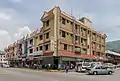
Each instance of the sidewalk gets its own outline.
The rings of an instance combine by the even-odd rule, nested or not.
[[[46,72],[65,72],[65,70],[43,70]],[[74,70],[69,70],[69,72],[74,72]]]
[[[41,69],[41,70],[29,68],[22,68],[20,69],[32,70],[40,71],[47,72],[65,72],[65,70],[51,70]],[[69,72],[74,72],[74,70],[69,70]]]

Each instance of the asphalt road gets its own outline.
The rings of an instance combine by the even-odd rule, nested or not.
[[[116,74],[110,75],[87,75],[83,73],[70,72],[66,74],[67,73],[52,72],[44,72],[33,70],[24,69],[14,68],[0,68],[0,81],[120,81],[119,79],[120,75],[120,70],[116,70],[115,73]]]

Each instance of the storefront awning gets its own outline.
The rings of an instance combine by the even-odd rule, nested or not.
[[[84,59],[97,59],[97,57],[93,55],[87,54],[77,54],[73,52],[63,51],[59,51],[59,55],[62,56],[66,56],[79,58]]]
[[[62,59],[61,57],[62,61],[76,61],[76,59],[71,57],[62,57]]]

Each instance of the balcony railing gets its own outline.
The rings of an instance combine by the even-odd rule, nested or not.
[[[83,44],[82,42],[81,46],[84,48],[87,48],[87,44]]]
[[[81,36],[86,38],[88,36],[84,33],[80,34],[83,35]]]
[[[80,48],[75,48],[75,53],[80,53],[81,52]]]
[[[43,55],[43,51],[35,51],[37,52],[30,53],[27,55]]]
[[[38,52],[34,52],[34,55],[43,55],[43,51],[36,51]]]
[[[75,44],[79,44],[79,42],[77,41],[75,41]]]

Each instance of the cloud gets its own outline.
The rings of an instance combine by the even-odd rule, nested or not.
[[[25,27],[18,28],[17,32],[14,34],[14,40],[18,40],[24,36],[26,36],[26,35],[31,33],[31,31],[29,27],[27,26],[23,26]]]
[[[21,2],[21,0],[9,0],[12,2],[17,3]]]
[[[9,34],[11,33],[5,30],[0,30],[0,39],[1,37],[0,44],[0,50],[4,50],[4,49],[7,45],[11,44],[17,40],[21,39],[23,36],[27,36],[26,35],[31,33],[31,31],[29,27],[27,26],[22,27],[18,28],[14,34],[13,35]]]
[[[11,16],[3,12],[0,12],[0,20],[10,20],[11,18]]]
[[[11,36],[9,34],[6,30],[0,30],[0,39],[1,37],[0,42],[0,50],[3,50],[5,46],[6,46],[12,42]]]
[[[27,19],[24,18],[24,16],[22,16],[15,10],[11,8],[0,8],[0,29],[7,30],[10,33],[10,35],[16,32],[14,30],[17,30],[19,27],[23,27],[23,26],[28,25],[28,22]],[[13,30],[13,29],[15,29]]]
[[[117,35],[120,34],[119,29],[120,31],[120,22],[119,24],[120,18],[120,13],[119,9],[120,5],[119,6],[120,2],[119,0],[112,1],[108,0],[101,0],[97,1],[93,0],[90,1],[86,0],[75,0],[77,1],[71,0],[50,0],[52,1],[46,0],[4,0],[0,0],[0,30],[6,30],[4,31],[8,32],[8,37],[10,37],[11,41],[18,39],[24,35],[27,33],[25,32],[30,32],[30,29],[34,29],[41,27],[40,24],[40,18],[43,14],[44,11],[49,10],[55,6],[60,6],[61,10],[62,10],[70,14],[72,9],[72,14],[77,18],[84,16],[90,18],[90,20],[92,20],[93,27],[97,30],[105,33],[108,35],[108,39],[106,40],[113,40],[120,39],[120,37]],[[46,3],[47,2],[49,3]],[[21,4],[18,4],[19,3]],[[25,27],[26,26],[28,27]]]

